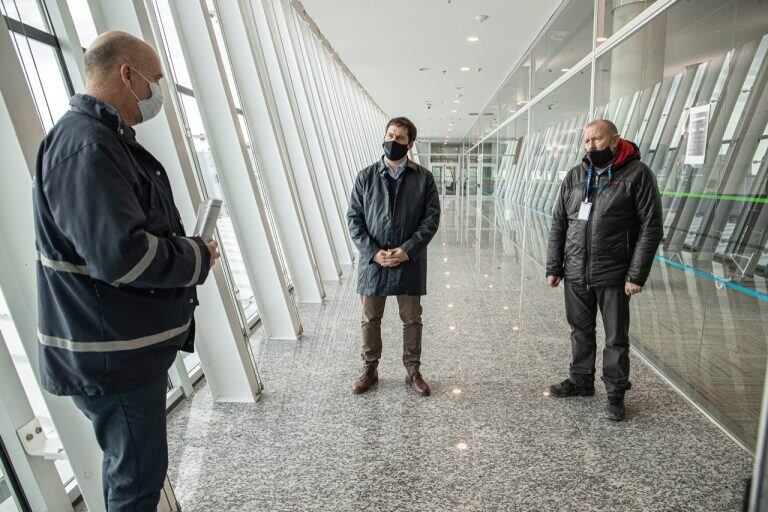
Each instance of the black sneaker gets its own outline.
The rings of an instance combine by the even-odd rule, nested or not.
[[[583,396],[594,396],[595,392],[594,386],[586,387],[577,387],[570,379],[566,379],[559,384],[552,385],[548,388],[549,396],[560,398]]]
[[[604,417],[611,421],[619,422],[625,420],[625,411],[624,398],[610,397],[608,399],[608,403],[606,407]]]

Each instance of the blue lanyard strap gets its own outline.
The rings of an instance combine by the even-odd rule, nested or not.
[[[593,167],[591,164],[588,169],[586,184],[584,196],[585,203],[589,198],[589,194],[590,190],[599,190],[611,184],[612,178],[612,171],[611,173],[612,164],[607,167],[608,179],[607,183],[603,183],[602,185],[594,184],[596,185],[591,185],[592,176],[593,172]]]

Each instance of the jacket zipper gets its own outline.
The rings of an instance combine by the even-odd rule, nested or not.
[[[600,194],[601,189],[597,189],[595,190],[589,217],[587,221],[585,240],[585,252],[586,256],[585,273],[585,283],[588,290],[591,288],[591,228],[591,220],[596,210],[597,199]]]

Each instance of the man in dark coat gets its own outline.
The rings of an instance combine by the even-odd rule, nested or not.
[[[167,470],[166,408],[167,372],[181,348],[191,350],[194,339],[194,310],[198,304],[195,286],[203,284],[218,256],[216,243],[185,235],[164,168],[136,139],[133,126],[158,114],[162,108],[160,60],[154,50],[142,41],[124,32],[112,31],[99,35],[85,54],[86,93],[72,97],[69,110],[48,133],[39,149],[33,195],[36,233],[40,373],[43,387],[52,394],[72,396],[77,407],[90,419],[103,454],[102,482],[107,511],[156,511]]]
[[[614,124],[607,120],[597,120],[588,124],[584,132],[585,156],[582,163],[573,168],[563,180],[554,212],[549,238],[546,274],[549,286],[555,287],[564,279],[566,316],[571,328],[572,361],[569,378],[549,388],[548,394],[555,397],[594,396],[594,382],[596,347],[595,329],[597,308],[601,311],[606,337],[603,355],[603,375],[608,397],[605,417],[616,422],[625,418],[624,393],[632,387],[629,378],[629,301],[631,296],[642,292],[663,234],[661,199],[654,174],[640,159],[639,150],[635,144],[621,139]]]
[[[362,358],[366,366],[353,386],[354,393],[363,393],[379,380],[377,369],[382,350],[381,323],[387,296],[396,296],[403,325],[403,362],[407,371],[406,381],[418,395],[427,396],[431,390],[420,374],[420,361],[422,337],[421,296],[426,294],[427,264],[427,246],[439,228],[440,204],[433,175],[424,168],[408,159],[407,153],[413,146],[417,132],[412,122],[405,117],[395,117],[387,123],[383,145],[384,153],[383,158],[359,172],[351,197],[347,216],[350,235],[359,251],[357,292],[361,295],[362,309]]]

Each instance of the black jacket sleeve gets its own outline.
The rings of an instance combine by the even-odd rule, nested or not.
[[[548,251],[546,265],[546,277],[551,276],[564,277],[564,251],[566,240],[568,225],[565,197],[566,184],[567,176],[560,185],[557,201],[554,208],[550,231],[548,241]]]
[[[405,241],[400,247],[407,255],[410,260],[415,261],[419,258],[438,230],[441,211],[436,185],[432,174],[428,172],[428,178],[424,211],[419,225],[409,240]]]
[[[640,220],[640,230],[627,275],[626,280],[640,286],[644,286],[651,269],[654,257],[658,247],[663,237],[662,203],[655,176],[651,170],[646,167],[638,189],[634,195],[635,206]]]
[[[359,250],[361,261],[372,263],[374,257],[381,248],[369,234],[365,220],[365,208],[363,203],[363,199],[365,194],[364,172],[360,172],[357,177],[351,194],[347,216],[349,233],[353,242]]]
[[[120,158],[111,148],[99,143],[92,143],[85,146],[66,158],[44,176],[43,189],[55,221],[77,252],[85,261],[90,276],[115,286],[126,285],[141,288],[175,288],[195,286],[204,282],[210,269],[210,253],[200,237],[159,237],[145,231],[147,220],[127,173],[119,164]]]

